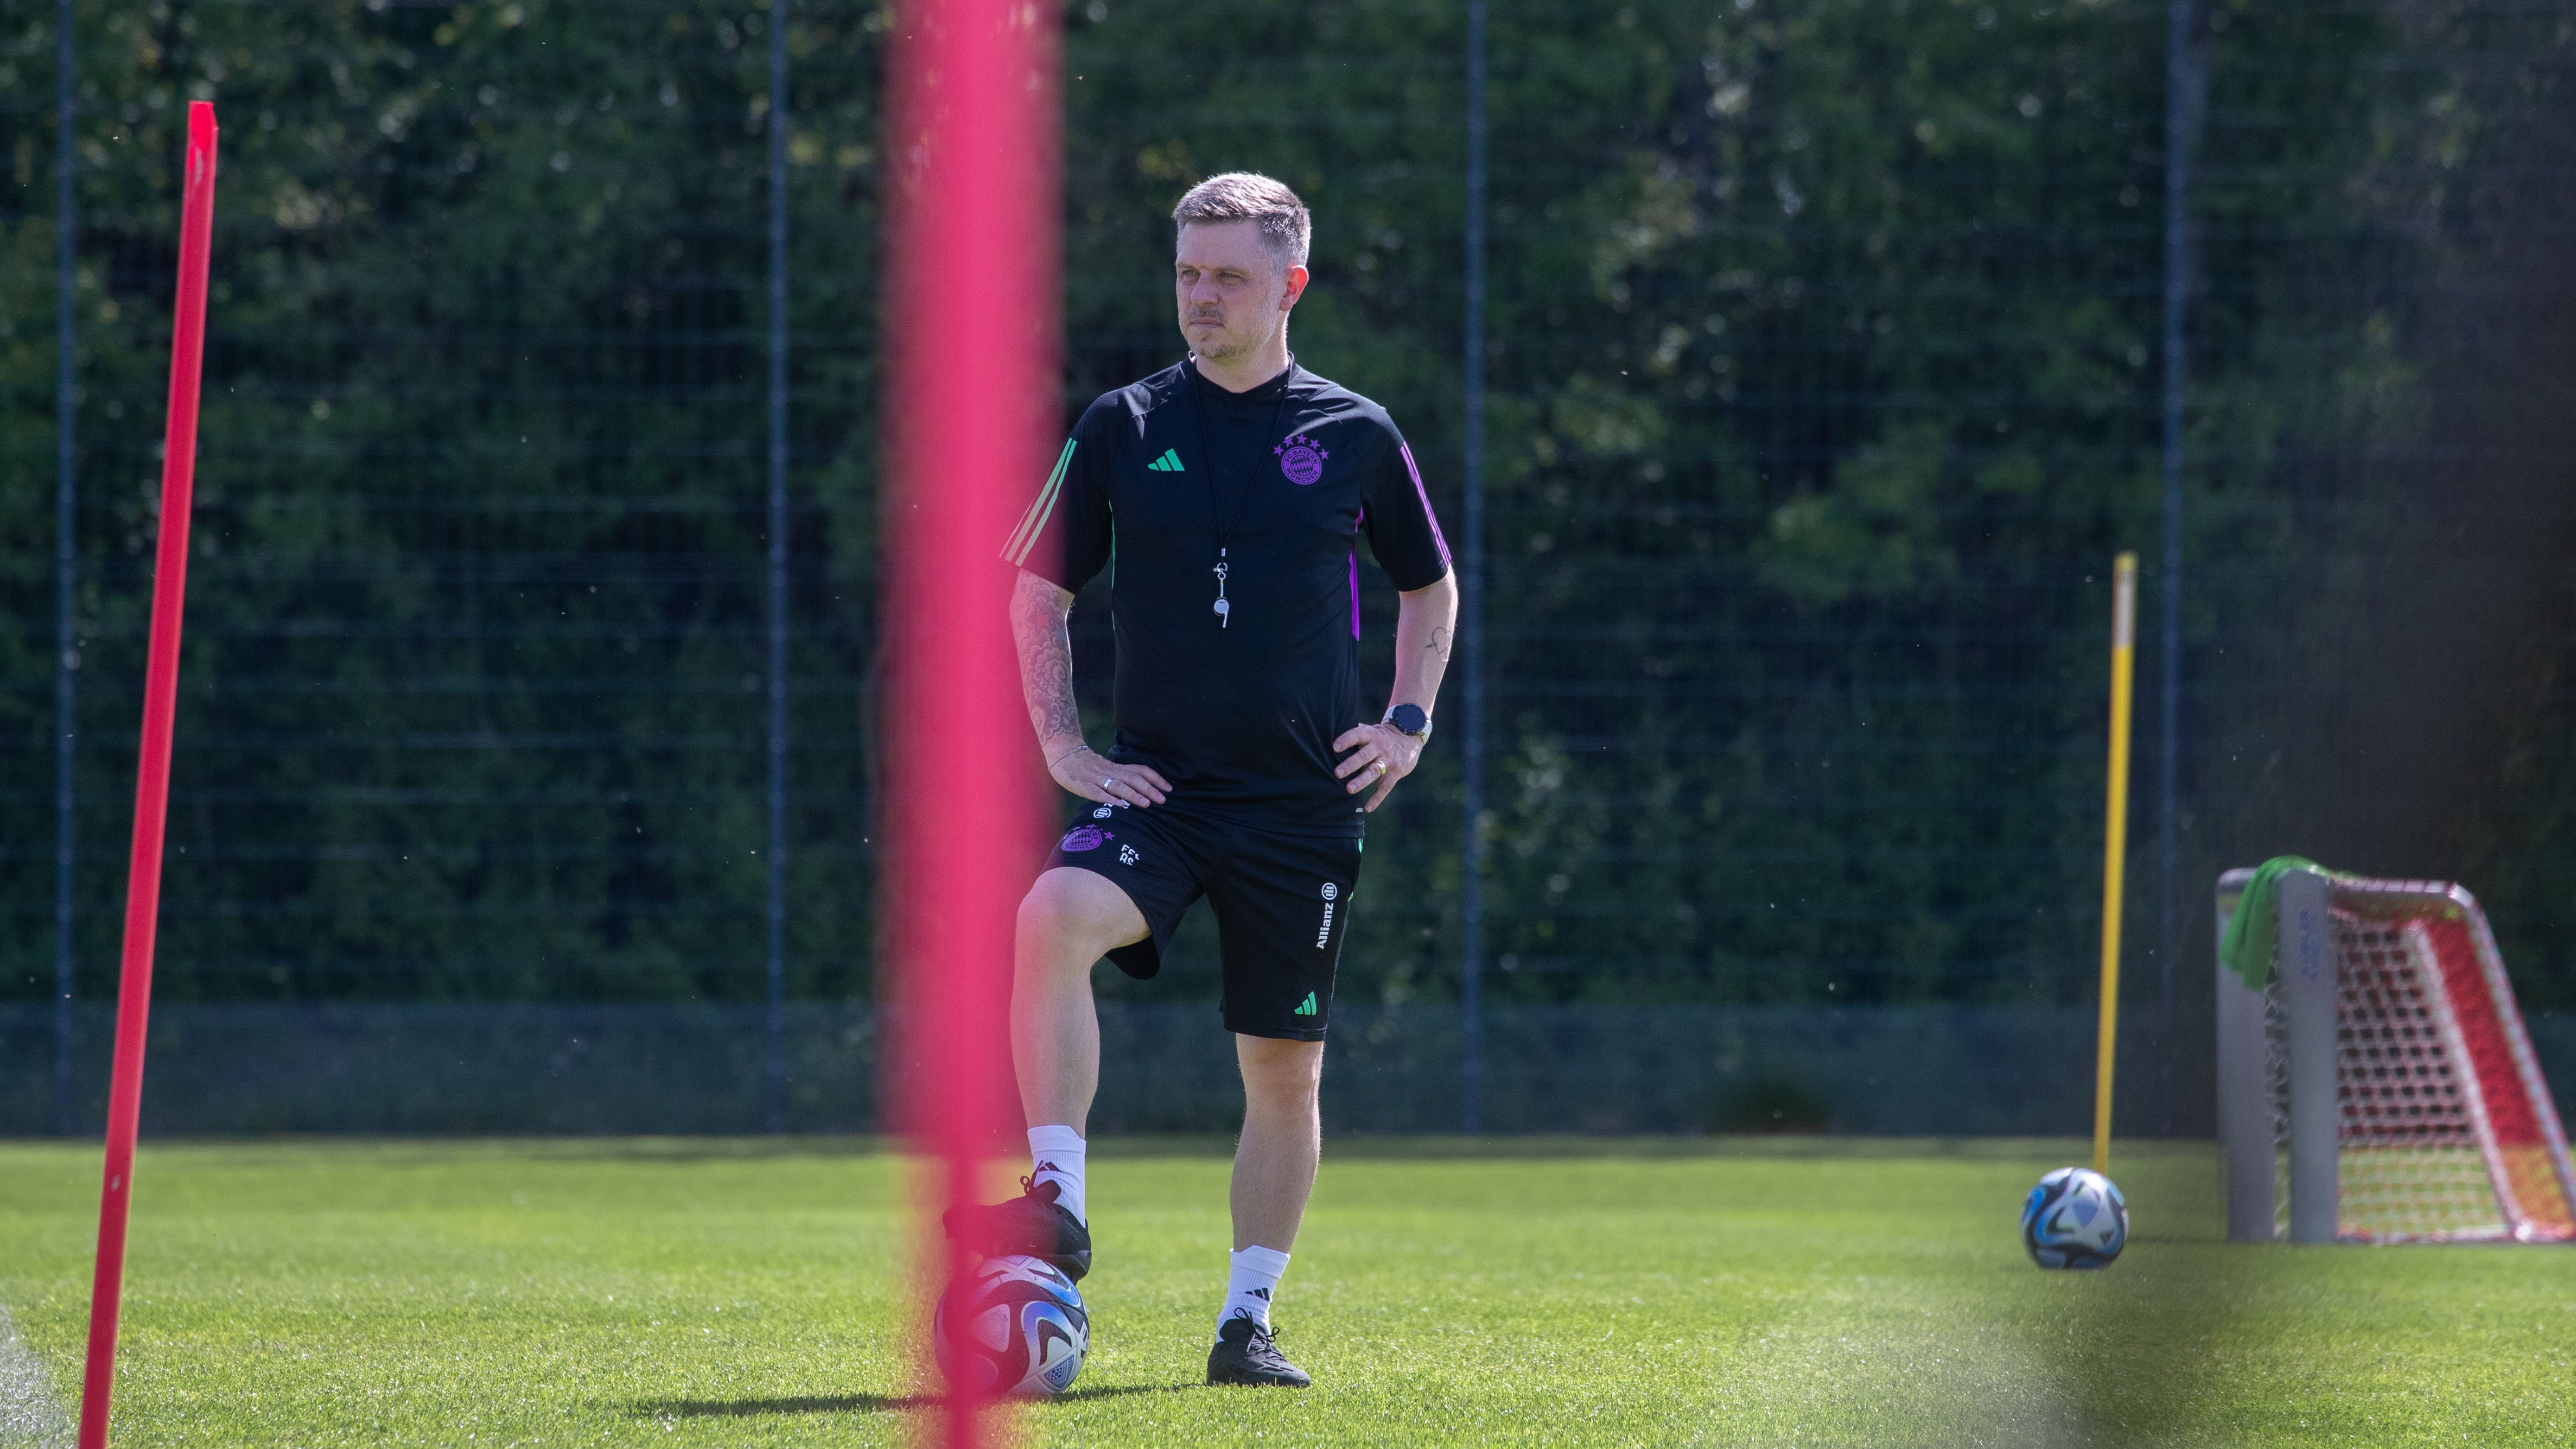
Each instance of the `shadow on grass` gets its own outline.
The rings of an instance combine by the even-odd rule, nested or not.
[[[2211,1354],[2261,1278],[2246,1260],[2249,1248],[2227,1242],[2216,1150],[2208,1143],[2124,1144],[2114,1166],[2144,1230],[2134,1229],[2122,1260],[2099,1274],[2060,1274],[2015,1267],[2025,1280],[2021,1298],[2029,1311],[2014,1321],[2029,1361],[2043,1378],[2067,1393],[2076,1420],[2066,1427],[2072,1441],[2115,1448],[2202,1441],[2204,1405],[2228,1400],[2229,1365]]]
[[[643,1401],[629,1406],[629,1416],[640,1418],[722,1418],[812,1414],[909,1412],[944,1407],[949,1401],[944,1394],[887,1395],[864,1394],[714,1401],[678,1400]],[[1105,1386],[1072,1390],[1045,1402],[1071,1402],[1146,1394],[1177,1392],[1203,1386],[1187,1382],[1161,1385]]]
[[[2084,1138],[1905,1138],[1763,1133],[1744,1135],[1337,1135],[1326,1138],[1326,1156],[1339,1160],[1467,1161],[1742,1158],[1858,1160],[2082,1161],[2090,1145]],[[899,1144],[883,1136],[855,1134],[763,1137],[324,1136],[204,1137],[146,1143],[144,1150],[157,1155],[222,1154],[230,1165],[312,1161],[338,1153],[357,1153],[391,1165],[444,1166],[466,1161],[621,1162],[669,1165],[793,1158],[900,1159]],[[1092,1158],[1232,1158],[1236,1141],[1231,1134],[1104,1134],[1091,1139]],[[2140,1142],[2124,1146],[2130,1157],[2207,1151],[2207,1143]],[[0,1139],[7,1150],[48,1151],[60,1145],[50,1139]]]
[[[1366,1159],[1415,1161],[1622,1160],[1738,1158],[1871,1161],[1932,1160],[2013,1162],[2082,1161],[2089,1153],[2088,1139],[2049,1137],[1872,1137],[1851,1135],[1762,1133],[1731,1135],[1610,1135],[1368,1136],[1326,1137],[1323,1149],[1327,1162]],[[1135,1137],[1093,1139],[1091,1158],[1167,1156],[1232,1155],[1232,1139]],[[2207,1144],[2150,1142],[2124,1146],[2129,1156],[2207,1152]]]

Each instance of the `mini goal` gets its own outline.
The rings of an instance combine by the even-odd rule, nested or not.
[[[2277,877],[2277,934],[2268,979],[2258,989],[2221,960],[2217,973],[2218,1121],[2231,1240],[2313,1243],[2564,1242],[2576,1238],[2576,1186],[2565,1137],[2484,914],[2466,888],[2439,882],[2366,879],[2293,869]],[[2217,915],[2221,939],[2256,872],[2232,869],[2218,880]]]

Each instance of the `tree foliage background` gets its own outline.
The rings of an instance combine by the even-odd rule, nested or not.
[[[1489,978],[1507,1000],[2084,1001],[2098,891],[2109,557],[2140,549],[2147,620],[2161,585],[2157,430],[2166,9],[2132,0],[1662,0],[1576,8],[1505,0],[1492,15]],[[752,997],[759,987],[766,2],[107,5],[77,5],[81,990],[111,981],[148,574],[183,104],[214,98],[226,129],[162,992],[199,998],[652,999]],[[2186,514],[2177,979],[2199,999],[2214,870],[2294,849],[2347,868],[2465,878],[2490,901],[2528,1003],[2576,1003],[2571,558],[2568,169],[2570,21],[2502,0],[2272,7],[2213,0],[2193,20],[2201,65]],[[1065,11],[1066,408],[1174,360],[1164,215],[1189,181],[1238,166],[1280,174],[1316,208],[1316,283],[1291,336],[1301,360],[1390,406],[1458,526],[1464,10],[1415,0],[1213,6],[1098,0]],[[814,997],[870,991],[875,561],[877,237],[884,11],[823,0],[790,7],[794,526],[790,989]],[[51,7],[0,21],[0,863],[0,994],[41,997],[52,979],[54,152]],[[1454,728],[1381,822],[1343,988],[1392,1003],[1455,991],[1461,840]],[[2143,630],[2130,978],[2151,993],[2158,968],[2153,629]],[[1096,597],[1082,610],[1081,663],[1103,685],[1108,643]],[[1213,992],[1205,937],[1154,992]],[[1370,631],[1381,669],[1392,603],[1381,588]]]

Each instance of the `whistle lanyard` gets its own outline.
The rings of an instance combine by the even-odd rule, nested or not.
[[[1230,628],[1231,604],[1225,593],[1230,573],[1229,544],[1241,522],[1258,487],[1257,473],[1247,484],[1231,523],[1222,519],[1216,488],[1215,452],[1197,390],[1206,381],[1193,354],[1190,365],[1192,376],[1185,389],[1203,452],[1212,525],[1218,548],[1218,559],[1213,569],[1219,587],[1212,608],[1222,628]],[[1279,438],[1284,421],[1295,364],[1291,353],[1287,369],[1279,376],[1280,395],[1275,405],[1272,434]]]

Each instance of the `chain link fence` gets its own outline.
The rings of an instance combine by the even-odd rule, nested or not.
[[[583,1010],[748,1011],[765,992],[769,39],[785,23],[789,447],[785,993],[806,1016],[859,1019],[872,992],[877,336],[883,10],[844,3],[388,4],[78,3],[72,15],[74,216],[73,999],[111,996],[149,565],[180,119],[188,98],[215,99],[227,129],[159,999],[212,1012],[524,1013],[535,1042]],[[1610,7],[1491,7],[1485,643],[1486,740],[1484,981],[1499,1024],[1487,1080],[1597,1080],[1601,1121],[1713,1127],[1727,1012],[1843,1013],[2015,1012],[2044,1044],[2093,991],[2111,554],[2139,548],[2158,596],[2166,7],[2132,2],[1667,0]],[[2209,877],[2284,849],[2383,874],[2464,878],[2486,899],[2528,1006],[2576,1004],[2567,813],[2576,803],[2569,393],[2569,21],[2518,0],[2258,7],[2214,0],[2189,12],[2194,134],[2174,911],[2155,849],[2133,848],[2129,945],[2139,1054],[2123,1128],[2199,1128]],[[1389,405],[1454,531],[1460,510],[1465,10],[1420,2],[1208,7],[1098,0],[1065,9],[1066,411],[1180,356],[1163,286],[1171,200],[1217,169],[1270,170],[1316,209],[1315,283],[1291,333],[1300,361]],[[28,8],[0,28],[0,891],[0,997],[48,1021],[56,977],[56,120],[56,20]],[[1461,755],[1448,732],[1378,824],[1342,979],[1345,1005],[1435,1038],[1460,985]],[[1688,1025],[1686,1112],[1591,1059],[1614,1012]],[[1203,918],[1150,989],[1104,979],[1114,1010],[1185,1023],[1217,982]],[[1081,601],[1075,641],[1096,731],[1106,729],[1106,599]],[[666,1082],[679,1123],[730,1069],[724,1027]],[[11,1026],[6,1101],[47,1100],[49,1069]],[[2140,841],[2159,825],[2156,712],[2141,710]],[[1367,667],[1385,673],[1393,598],[1369,598]],[[1831,1105],[1832,1083],[1790,1074],[1765,1089]],[[848,1074],[798,1045],[793,1083]]]

